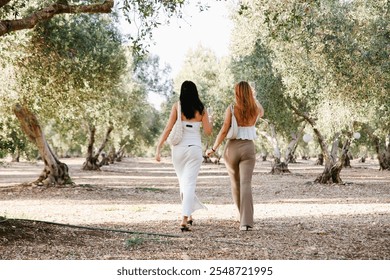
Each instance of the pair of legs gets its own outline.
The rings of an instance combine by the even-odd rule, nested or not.
[[[205,208],[202,204],[198,199],[195,193],[197,179],[201,165],[203,160],[202,151],[201,147],[193,145],[189,145],[187,146],[174,146],[172,151],[172,155],[173,163],[175,170],[179,180],[180,190],[180,194],[182,202],[182,214],[181,229],[186,228],[188,223],[192,224],[192,213],[196,210]]]
[[[230,179],[233,200],[238,209],[240,217],[240,227],[253,228],[254,220],[253,216],[254,212],[252,192],[252,176],[256,161],[255,156],[255,147],[253,141],[249,140],[229,140],[224,151],[224,159],[226,163],[227,169]]]

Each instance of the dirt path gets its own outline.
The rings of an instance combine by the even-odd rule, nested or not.
[[[123,235],[102,233],[104,238],[95,244],[116,242],[120,239],[122,243],[110,246],[98,253],[92,249],[79,252],[77,248],[57,245],[62,248],[57,255],[46,247],[47,253],[40,251],[33,253],[38,237],[28,241],[29,254],[21,255],[11,237],[4,235],[2,239],[0,222],[0,249],[8,253],[1,257],[5,259],[33,258],[80,259],[134,258],[151,259],[211,258],[300,259],[304,258],[325,259],[331,258],[342,259],[370,258],[377,259],[390,259],[390,172],[379,172],[375,160],[364,163],[352,162],[353,168],[344,169],[341,175],[346,185],[320,185],[312,183],[323,167],[314,165],[312,160],[290,165],[292,175],[270,175],[270,162],[257,162],[253,182],[256,226],[255,230],[246,235],[238,231],[237,214],[230,195],[229,181],[224,165],[203,164],[198,182],[197,194],[209,209],[195,212],[196,225],[191,233],[183,236],[178,229],[180,206],[177,181],[170,159],[158,164],[151,159],[129,159],[103,168],[102,172],[81,172],[82,159],[64,159],[70,168],[70,174],[76,186],[60,188],[26,187],[19,184],[35,180],[43,168],[42,163],[11,163],[0,165],[0,215],[8,218],[31,219],[76,225],[123,229],[134,231],[175,235],[193,249],[190,254],[183,248],[172,246],[172,240],[154,242],[142,237],[140,243],[131,245],[132,250],[123,249]],[[70,235],[75,242],[76,229],[63,229],[62,233],[50,233],[50,240]],[[152,242],[155,247],[165,250],[152,250],[146,245]],[[87,244],[88,240],[80,240],[80,244]],[[240,249],[251,247],[248,252]],[[61,250],[74,252],[65,254]]]

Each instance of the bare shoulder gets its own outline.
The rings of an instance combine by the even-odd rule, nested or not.
[[[175,102],[174,102],[171,109],[172,112],[178,111],[179,101]]]

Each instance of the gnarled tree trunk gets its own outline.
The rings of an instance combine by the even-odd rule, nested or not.
[[[306,114],[307,113],[302,112],[293,106],[291,106],[294,112],[299,116],[303,117],[312,127],[315,135],[316,135],[321,148],[325,163],[325,168],[322,174],[316,178],[315,182],[325,184],[330,183],[334,183],[339,184],[343,183],[341,178],[340,173],[344,165],[345,160],[345,156],[347,155],[351,140],[348,138],[344,144],[342,153],[339,159],[337,161],[337,154],[336,154],[338,147],[338,139],[333,143],[332,150],[330,153],[324,138],[320,132],[316,127],[315,121]]]
[[[289,144],[286,150],[285,157],[286,162],[287,166],[289,163],[296,163],[295,151],[297,147],[298,142],[302,135],[305,127],[304,125],[298,132],[299,133],[293,133],[292,136],[292,140]]]
[[[279,158],[275,158],[273,163],[272,165],[271,174],[276,174],[291,173],[289,169],[288,168],[288,164],[286,162],[280,161],[280,159]]]
[[[315,181],[316,182],[324,184],[331,183],[342,184],[343,182],[340,176],[341,171],[344,166],[347,156],[348,158],[348,153],[351,141],[350,139],[347,139],[344,144],[342,150],[340,157],[337,159],[333,150],[338,149],[336,145],[333,145],[332,152],[332,156],[329,158],[325,160],[325,168],[322,174],[317,177]]]
[[[348,153],[345,158],[344,165],[344,167],[349,167],[349,168],[353,167],[351,165],[351,159],[353,159],[350,153]]]
[[[86,160],[83,164],[82,170],[100,170],[101,164],[100,164],[98,159],[100,155],[105,147],[109,139],[110,134],[114,127],[110,126],[107,131],[105,138],[99,149],[96,153],[94,153],[93,148],[95,140],[95,136],[96,130],[95,126],[91,126],[93,127],[90,127],[90,138],[87,151],[87,155]]]
[[[375,146],[380,167],[380,170],[386,170],[390,171],[390,134],[388,137],[388,142],[386,146],[385,144],[383,149],[381,149],[381,147],[380,142],[378,138],[375,139]]]
[[[52,151],[49,145],[46,140],[43,132],[36,117],[27,107],[17,104],[14,108],[14,112],[20,123],[23,131],[28,137],[37,147],[39,151],[41,157],[44,162],[45,166],[43,171],[39,177],[34,183],[40,185],[49,186],[62,185],[72,183],[68,172],[68,168],[66,164],[59,161],[58,159]]]
[[[291,173],[288,168],[288,162],[283,162],[281,159],[281,154],[278,143],[277,139],[274,125],[270,124],[270,127],[271,135],[269,135],[265,132],[260,132],[260,134],[266,138],[270,143],[273,147],[274,151],[274,161],[272,165],[271,174],[276,174]]]
[[[126,144],[124,144],[124,146],[123,144],[117,152],[116,155],[116,160],[117,162],[121,162],[124,156],[125,152],[125,148]]]

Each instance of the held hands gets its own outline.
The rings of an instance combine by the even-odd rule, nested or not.
[[[209,158],[213,153],[214,155],[215,151],[212,149],[207,149],[206,154]]]

